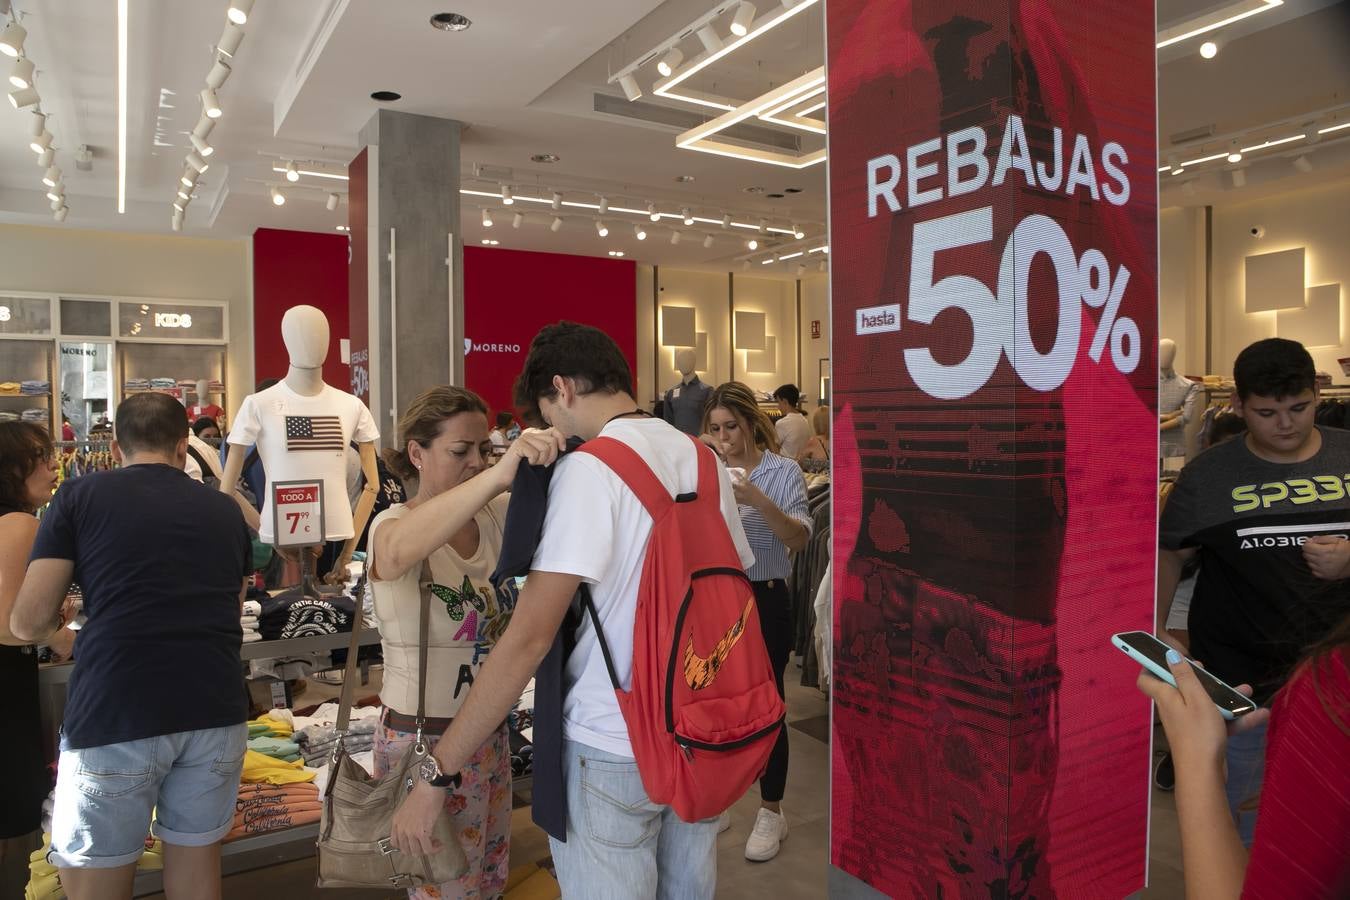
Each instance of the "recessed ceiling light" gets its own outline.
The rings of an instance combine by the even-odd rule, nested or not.
[[[1216,42],[1211,41],[1207,41],[1201,44],[1199,52],[1204,59],[1212,59],[1216,57],[1218,52],[1218,46]]]
[[[765,195],[767,198],[774,199],[783,199],[786,195],[782,193],[773,192],[775,193],[769,193]]]
[[[757,186],[743,188],[743,192],[750,194],[761,194],[765,193],[765,188]]]
[[[468,29],[472,23],[467,17],[457,13],[438,13],[430,17],[430,24],[434,29],[450,32],[460,32]]]
[[[402,95],[396,92],[383,90],[373,92],[369,95],[372,99],[381,102],[393,102],[401,99]]]
[[[679,183],[691,183],[695,181],[695,176],[689,175],[680,175],[675,177],[675,181]]]
[[[794,194],[801,193],[803,189],[798,188],[794,187],[789,187],[784,189],[784,193],[790,194]]]
[[[542,153],[531,156],[531,160],[534,162],[544,164],[550,164],[560,162],[560,157],[551,153]]]

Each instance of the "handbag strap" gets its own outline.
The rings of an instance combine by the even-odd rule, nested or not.
[[[419,667],[417,724],[418,742],[421,742],[422,726],[425,720],[425,700],[428,659],[430,603],[432,576],[429,560],[423,560],[418,582],[420,599],[419,630]],[[340,746],[343,737],[348,731],[361,633],[364,629],[362,619],[354,611],[352,632],[344,674],[335,729]],[[354,592],[357,596],[356,605],[358,611],[362,606],[361,598],[366,578],[364,572]],[[335,745],[334,754],[339,749]]]

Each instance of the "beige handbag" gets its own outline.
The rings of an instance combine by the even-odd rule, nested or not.
[[[389,844],[392,820],[400,803],[417,782],[417,766],[430,752],[422,734],[425,705],[431,571],[424,560],[420,580],[419,678],[416,740],[397,764],[381,778],[373,778],[347,754],[343,739],[348,727],[361,628],[359,599],[346,665],[336,728],[338,737],[330,764],[330,774],[323,802],[318,843],[318,888],[412,888],[454,881],[466,872],[467,861],[447,811],[443,807],[432,832],[442,849],[434,855],[406,855]]]

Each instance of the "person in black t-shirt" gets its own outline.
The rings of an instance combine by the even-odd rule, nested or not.
[[[71,900],[128,896],[154,810],[154,831],[164,842],[164,885],[168,896],[207,896],[202,887],[220,884],[220,839],[230,830],[247,738],[247,703],[239,661],[241,603],[251,564],[251,545],[239,506],[229,497],[195,482],[184,473],[188,429],[180,405],[167,395],[148,393],[129,397],[117,410],[113,447],[124,467],[71,480],[60,488],[39,525],[30,563],[12,615],[11,631],[26,640],[48,631],[71,581],[82,585],[86,617],[66,705],[52,825],[52,859]]]
[[[1205,451],[1182,470],[1160,518],[1157,637],[1187,653],[1164,628],[1182,566],[1198,554],[1201,564],[1188,616],[1189,654],[1230,685],[1251,684],[1256,702],[1266,704],[1289,676],[1303,649],[1323,639],[1348,609],[1345,575],[1350,566],[1350,432],[1315,426],[1317,400],[1314,365],[1309,353],[1297,342],[1274,338],[1252,343],[1236,359],[1234,411],[1246,422],[1246,434]],[[1245,844],[1251,845],[1255,826],[1254,796],[1260,791],[1264,765],[1265,727],[1261,726],[1233,737],[1227,744],[1228,800]]]

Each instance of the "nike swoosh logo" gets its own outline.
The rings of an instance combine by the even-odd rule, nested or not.
[[[714,648],[705,658],[695,653],[692,634],[684,652],[683,663],[685,681],[692,690],[698,691],[708,687],[714,682],[731,651],[742,637],[754,604],[754,599],[752,595],[748,600],[741,616],[727,631]]]

